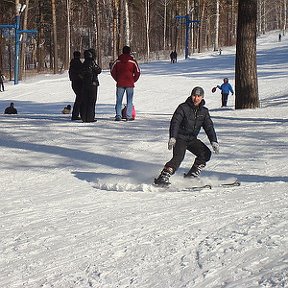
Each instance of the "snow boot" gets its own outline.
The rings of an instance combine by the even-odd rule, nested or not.
[[[195,161],[191,168],[188,172],[189,173],[185,173],[184,175],[185,179],[187,177],[192,177],[196,178],[200,176],[202,169],[207,165],[204,163],[199,163],[199,161],[195,160]]]
[[[159,176],[159,177],[154,179],[154,184],[156,184],[158,186],[169,186],[171,183],[169,181],[170,176],[173,174],[173,169],[170,167],[164,167],[164,168],[161,172]]]

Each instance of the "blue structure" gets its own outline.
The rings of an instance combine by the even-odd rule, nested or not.
[[[190,16],[188,14],[184,16],[175,16],[176,19],[184,19],[185,21],[184,23],[182,22],[181,24],[185,24],[186,29],[185,34],[185,59],[189,58],[188,57],[189,45],[189,32],[191,25],[189,24],[194,23],[200,23],[200,20],[190,20]]]
[[[15,18],[15,24],[0,24],[0,29],[14,29],[15,35],[15,49],[14,68],[14,84],[18,84],[19,80],[19,72],[20,48],[20,44],[21,42],[20,37],[22,33],[38,33],[38,31],[34,29],[35,30],[21,30],[20,27],[20,15],[16,15]]]

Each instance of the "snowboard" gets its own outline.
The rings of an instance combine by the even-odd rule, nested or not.
[[[187,187],[183,188],[180,190],[178,191],[189,192],[205,190],[210,190],[217,187],[227,188],[230,187],[236,187],[241,185],[241,183],[240,181],[236,179],[235,181],[231,182],[226,182],[214,184],[205,184],[199,183],[199,185],[194,185],[190,187]],[[153,183],[153,186],[169,190],[168,189],[174,186],[174,185],[170,183],[167,185],[161,185]]]
[[[236,179],[235,181],[231,182],[227,182],[216,184],[207,184],[196,186],[198,185],[189,187],[183,189],[183,191],[199,191],[205,189],[212,189],[217,187],[221,187],[224,188],[240,186],[241,184],[241,182]]]

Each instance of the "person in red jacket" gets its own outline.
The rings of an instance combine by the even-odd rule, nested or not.
[[[125,91],[126,92],[127,102],[127,116],[126,120],[128,121],[135,120],[132,116],[133,103],[134,87],[134,83],[139,79],[140,75],[140,69],[136,60],[130,55],[132,49],[128,46],[123,46],[122,53],[114,63],[111,69],[111,75],[116,82],[116,103],[115,108],[116,112],[115,121],[121,121],[122,117],[121,113],[122,109],[122,102]]]

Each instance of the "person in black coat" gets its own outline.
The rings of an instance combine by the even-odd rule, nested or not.
[[[1,69],[0,72],[0,92],[4,91],[2,92],[4,92],[5,88],[4,90],[4,82],[5,76],[3,75]],[[1,89],[2,87],[2,91]]]
[[[177,54],[176,50],[175,50],[171,52],[170,55],[171,63],[176,63],[177,61]]]
[[[99,84],[98,75],[103,71],[96,63],[94,58],[96,53],[94,49],[84,50],[84,60],[81,72],[82,82],[82,87],[81,94],[83,98],[80,111],[81,118],[83,122],[95,122],[95,109],[97,98],[97,92]]]
[[[73,54],[73,58],[70,62],[69,71],[68,69],[69,76],[69,80],[70,78],[72,88],[76,96],[75,99],[73,107],[71,120],[79,120],[81,119],[79,115],[80,113],[80,108],[82,100],[81,94],[82,86],[82,80],[80,76],[81,70],[82,69],[81,54],[79,51],[74,51]]]
[[[205,167],[211,156],[211,150],[200,140],[197,137],[202,127],[203,128],[208,138],[215,153],[219,154],[219,145],[213,123],[210,117],[209,110],[205,107],[204,94],[203,88],[197,86],[193,88],[191,95],[186,101],[178,106],[174,113],[170,123],[168,148],[170,151],[173,147],[173,156],[171,160],[166,163],[158,178],[153,182],[158,185],[165,186],[170,185],[169,178],[179,167],[184,158],[186,151],[187,150],[196,156],[195,160],[191,168],[185,177],[199,177],[201,170]]]
[[[17,114],[17,110],[14,106],[14,104],[15,103],[11,102],[9,107],[6,108],[4,112],[4,114]]]

